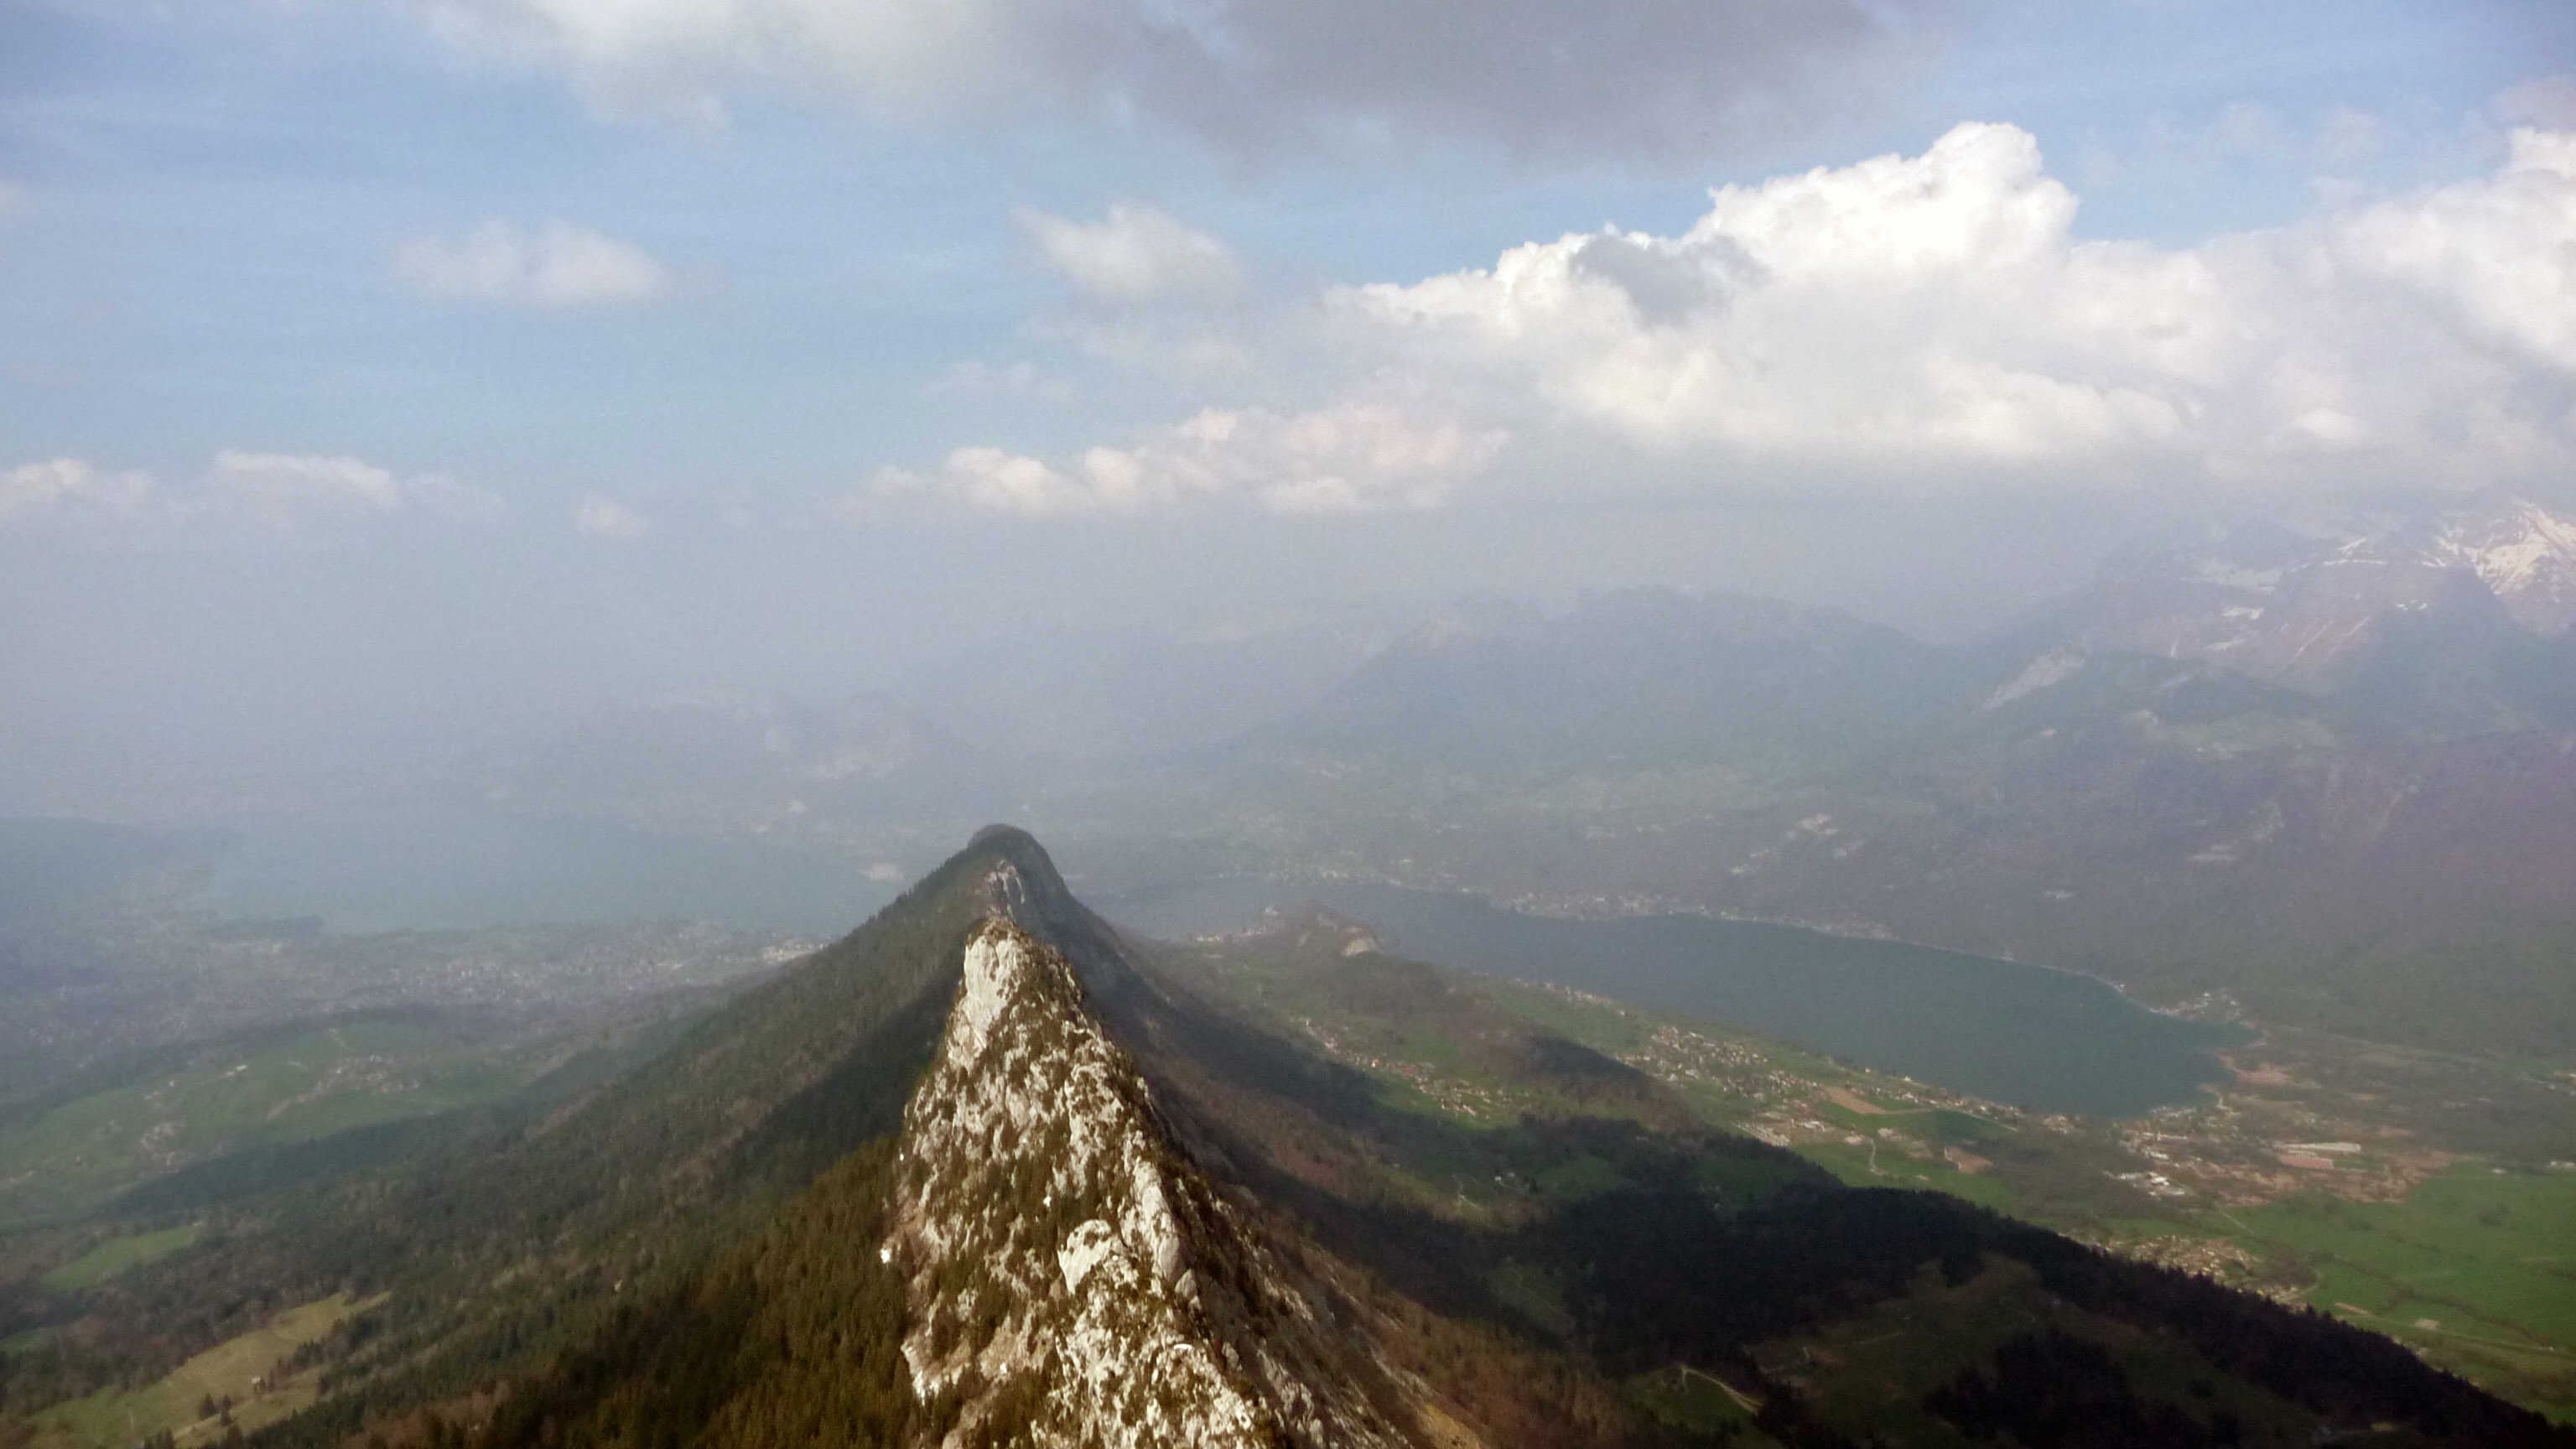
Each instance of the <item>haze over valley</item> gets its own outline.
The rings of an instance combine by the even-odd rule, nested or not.
[[[396,0],[222,7],[30,0],[0,7],[0,1319],[0,1449],[705,1449],[1360,1445],[1438,1449],[2540,1445],[2576,1442],[2576,16],[2558,0],[1760,1],[1391,7],[1260,0]]]

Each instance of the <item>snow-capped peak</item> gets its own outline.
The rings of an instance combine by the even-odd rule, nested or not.
[[[2559,633],[2576,623],[2576,521],[2528,500],[2514,499],[2488,508],[2445,516],[2435,536],[2434,557],[2442,564],[2467,567],[2477,574],[2525,627],[2544,633]]]

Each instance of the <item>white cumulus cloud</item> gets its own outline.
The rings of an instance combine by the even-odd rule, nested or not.
[[[1326,290],[1319,306],[1245,315],[1233,323],[1248,354],[1305,359],[1298,367],[1199,374],[1199,391],[1250,390],[1145,436],[1050,460],[979,445],[955,449],[935,471],[887,473],[880,493],[933,495],[999,514],[1131,513],[1231,498],[1280,512],[1434,507],[1474,490],[1639,490],[1711,497],[1808,493],[2340,491],[2508,486],[2564,498],[2576,456],[2576,133],[2525,128],[2492,174],[2315,213],[2301,224],[2180,247],[2078,237],[2076,192],[2050,173],[2032,136],[2007,124],[1963,124],[1916,155],[1890,155],[1713,191],[1704,215],[1675,235],[1607,228],[1514,247],[1483,269]],[[1292,373],[1297,388],[1347,400],[1315,412],[1282,405],[1258,379]]]
[[[1241,268],[1232,251],[1221,241],[1151,207],[1116,202],[1099,222],[1085,223],[1035,211],[1022,212],[1019,221],[1043,261],[1093,300],[1120,305],[1175,300],[1214,304],[1234,300],[1244,285]]]
[[[60,457],[13,467],[0,474],[0,525],[17,515],[30,515],[65,507],[89,507],[124,516],[139,513],[154,499],[155,482],[143,472],[102,470],[79,458]]]
[[[2537,359],[2576,372],[2576,132],[2549,132],[2525,128],[2512,133],[2510,161],[2498,176],[2370,207],[2338,228],[2341,256],[2358,270],[2403,279],[2486,336],[2529,348]]]
[[[425,236],[404,241],[391,253],[390,270],[398,282],[429,298],[550,309],[565,309],[651,302],[668,292],[672,279],[668,267],[640,247],[557,219],[528,231],[502,219],[490,219],[457,241]]]
[[[2226,236],[2188,250],[2074,237],[2075,193],[2047,173],[2033,138],[2008,125],[1962,125],[1919,156],[1891,156],[1714,192],[1708,212],[1677,237],[1608,230],[1513,248],[1488,269],[1335,291],[1328,304],[1346,342],[1372,363],[1504,413],[1537,413],[1651,456],[1697,463],[1717,487],[1742,470],[1816,469],[1883,483],[2049,480],[2067,486],[2176,474],[2226,482],[2470,484],[2567,464],[2576,451],[2569,385],[2576,372],[2576,138],[2526,131],[2499,174],[2269,233]]]

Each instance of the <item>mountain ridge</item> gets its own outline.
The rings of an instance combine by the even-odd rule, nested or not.
[[[917,1397],[960,1399],[955,1434],[1063,1446],[1126,1442],[1221,1446],[1405,1443],[1366,1395],[1340,1387],[1354,1365],[1329,1349],[1316,1313],[1321,1291],[1287,1287],[1284,1269],[1176,1146],[1141,1077],[1083,1009],[1080,980],[1063,955],[996,915],[967,942],[960,990],[938,1056],[911,1102],[896,1159],[896,1227],[885,1248],[910,1274],[915,1318],[903,1341]],[[1020,882],[996,871],[1004,895]]]
[[[2566,1443],[2541,1420],[2428,1368],[2394,1342],[2096,1250],[1933,1193],[1849,1187],[1787,1151],[1706,1127],[1654,1079],[1539,1027],[1476,1014],[1433,969],[1330,951],[1324,961],[1396,1028],[1426,1012],[1469,1027],[1477,1069],[1509,1076],[1518,1117],[1425,1108],[1245,1009],[1212,972],[1221,948],[1130,942],[1076,899],[1032,836],[990,829],[858,930],[711,1013],[658,1058],[531,1124],[473,1126],[409,1161],[314,1173],[213,1212],[206,1240],[130,1277],[70,1344],[154,1332],[174,1305],[203,1316],[205,1340],[170,1344],[174,1363],[259,1321],[259,1303],[364,1302],[364,1319],[318,1348],[317,1404],[260,1430],[264,1446],[340,1446],[378,1436],[405,1449],[764,1449],[822,1441],[909,1446],[1353,1443],[1447,1449],[1744,1444],[1837,1449],[1889,1432],[1989,1443],[2025,1402],[2069,1414],[2082,1405],[2036,1366],[2076,1364],[2110,1444],[2307,1444],[2319,1429],[2391,1421],[2395,1443]],[[1909,1357],[1892,1398],[1878,1367],[1838,1368],[1819,1345],[1882,1341],[1889,1320]]]
[[[2254,522],[2114,555],[2088,585],[2038,611],[2022,630],[2004,632],[2032,652],[2129,653],[2200,662],[2323,697],[2345,689],[2389,646],[2391,626],[2408,616],[2451,614],[2483,648],[2516,634],[2554,640],[2576,623],[2576,522],[2522,498],[2488,498],[2436,510],[2360,517],[2319,532]]]

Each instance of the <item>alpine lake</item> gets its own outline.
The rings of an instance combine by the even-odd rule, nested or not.
[[[2100,979],[2048,967],[1792,926],[1689,915],[1565,918],[1513,912],[1478,896],[1339,881],[1291,882],[1227,878],[1103,896],[1093,904],[1121,927],[1168,940],[1223,935],[1257,927],[1267,909],[1315,904],[1370,927],[1387,953],[1486,975],[1552,983],[1766,1035],[1864,1067],[2035,1111],[2125,1118],[2202,1098],[2205,1087],[2228,1076],[2215,1053],[2254,1039],[2244,1026],[2186,1020],[2150,1010]]]

